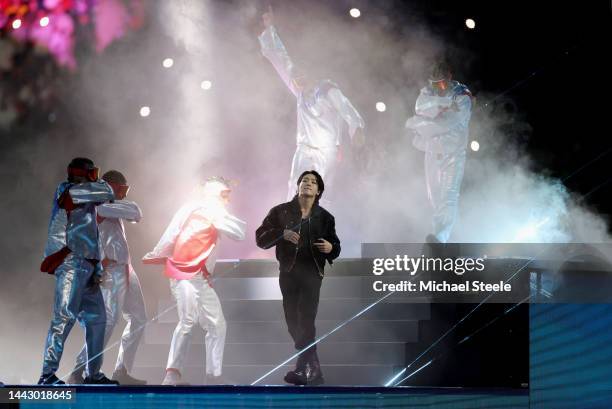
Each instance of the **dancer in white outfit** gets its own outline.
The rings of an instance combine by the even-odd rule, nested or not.
[[[292,61],[274,26],[273,10],[270,8],[263,16],[263,21],[266,28],[259,37],[262,54],[270,61],[284,82],[297,99],[297,147],[293,158],[291,172],[288,183],[288,201],[293,199],[298,178],[305,170],[316,170],[326,182],[328,192],[332,186],[344,129],[348,126],[348,133],[352,141],[358,146],[363,145],[365,137],[362,131],[365,125],[361,116],[351,103],[343,94],[335,83],[330,80],[313,81],[298,70]]]
[[[129,190],[125,176],[120,171],[112,170],[105,173],[102,179],[108,183],[113,190],[116,200],[99,205],[97,209],[99,236],[101,248],[102,265],[104,270],[100,286],[104,300],[106,312],[106,323],[104,344],[105,348],[122,313],[127,323],[122,335],[117,359],[113,375],[113,379],[127,385],[146,385],[146,381],[133,378],[128,374],[132,369],[138,347],[144,331],[147,320],[144,300],[139,280],[132,266],[123,220],[133,223],[139,222],[142,216],[139,206],[133,201],[124,200]],[[86,350],[84,346],[77,358],[77,364],[68,382],[72,384],[82,383],[82,374],[85,368]]]
[[[466,86],[456,81],[451,81],[451,70],[445,62],[441,61],[434,65],[429,80],[429,85],[421,90],[415,106],[416,115],[406,121],[406,127],[415,133],[414,144],[416,148],[425,152],[425,170],[429,201],[433,208],[433,234],[428,236],[427,241],[447,243],[457,216],[460,191],[464,170],[472,103],[472,95]]]

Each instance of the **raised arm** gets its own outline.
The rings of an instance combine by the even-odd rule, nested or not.
[[[295,96],[299,94],[293,82],[295,68],[291,59],[274,26],[274,20],[271,6],[262,17],[266,28],[258,37],[262,54],[268,59],[286,85]]]
[[[132,222],[139,222],[142,217],[142,213],[140,208],[135,202],[124,200],[115,200],[114,202],[104,203],[98,206],[97,209],[98,216],[105,218],[123,219]]]

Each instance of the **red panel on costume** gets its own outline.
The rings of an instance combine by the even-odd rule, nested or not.
[[[189,218],[183,227],[175,243],[174,251],[172,257],[166,260],[165,275],[170,278],[179,279],[190,279],[201,272],[206,276],[210,274],[206,269],[205,263],[216,245],[218,234],[216,229],[205,216],[196,210]]]

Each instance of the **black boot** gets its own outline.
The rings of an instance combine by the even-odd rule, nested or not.
[[[295,370],[287,372],[284,378],[285,382],[296,385],[307,385],[307,377],[306,373],[307,367],[307,361],[306,352],[302,352],[298,357]]]
[[[105,375],[100,372],[97,376],[94,377],[90,376],[86,377],[84,381],[84,384],[93,385],[93,384],[100,385],[119,385],[119,381],[109,379]]]
[[[56,377],[57,376],[53,373],[54,374],[44,374],[39,378],[38,385],[65,385],[65,382]]]
[[[312,386],[320,385],[324,383],[324,380],[316,350],[311,354],[311,357],[307,365],[306,376],[306,384]]]

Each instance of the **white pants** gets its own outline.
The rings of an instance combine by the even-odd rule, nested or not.
[[[320,174],[324,181],[326,191],[330,192],[329,187],[332,185],[336,167],[338,148],[334,146],[329,148],[316,148],[299,144],[296,149],[293,159],[291,172],[288,183],[288,193],[287,200],[290,201],[297,194],[297,181],[302,172],[309,170],[315,170]]]
[[[429,200],[433,208],[433,233],[440,242],[447,243],[457,216],[460,191],[463,176],[466,157],[465,149],[452,154],[439,154],[428,152],[425,155],[425,166],[427,187]]]
[[[167,368],[177,369],[181,373],[187,355],[194,325],[199,324],[206,332],[205,340],[206,350],[206,371],[208,375],[220,376],[222,372],[222,365],[226,334],[226,323],[218,296],[205,278],[200,274],[189,280],[182,280],[170,279],[171,291],[177,303],[179,319],[173,335],[168,358]]]
[[[143,295],[139,280],[131,265],[115,264],[105,268],[100,288],[103,296],[106,313],[106,322],[104,339],[105,348],[119,319],[121,312],[127,324],[122,335],[115,369],[125,369],[128,373],[132,370],[137,350],[144,331],[147,319]],[[86,351],[84,346],[77,358],[77,369],[82,368],[86,358]]]

